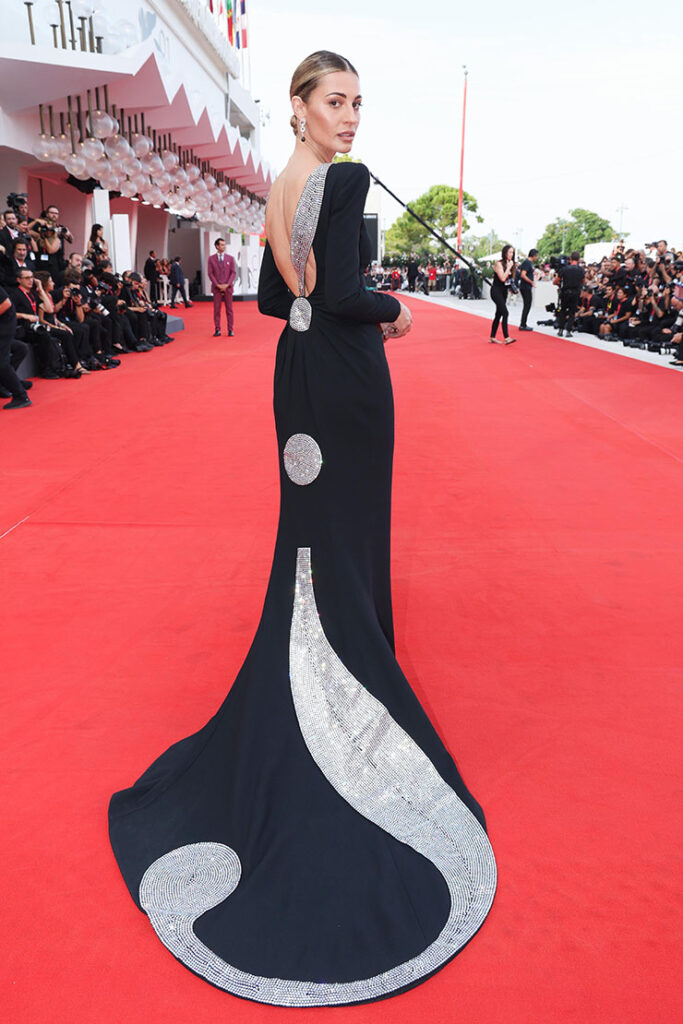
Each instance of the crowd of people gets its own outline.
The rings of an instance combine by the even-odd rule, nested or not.
[[[0,217],[0,397],[11,398],[3,409],[19,409],[32,405],[28,394],[33,382],[16,374],[31,347],[38,376],[45,379],[77,379],[94,372],[112,370],[120,365],[122,356],[132,352],[147,352],[173,341],[167,330],[167,314],[159,307],[158,281],[166,269],[185,303],[189,305],[179,256],[166,268],[154,259],[159,272],[149,278],[150,294],[142,275],[134,271],[114,274],[101,224],[94,224],[85,254],[71,252],[67,258],[64,245],[74,242],[69,229],[59,222],[59,208],[51,204],[37,217],[29,216],[25,196],[11,195],[8,207]]]
[[[586,265],[577,252],[572,254],[568,266],[558,268],[556,281],[560,286],[558,308],[549,310],[557,315],[549,323],[557,328],[560,335],[571,336],[573,331],[596,335],[603,340],[660,353],[674,353],[673,365],[683,366],[683,252],[671,250],[663,238],[642,250],[625,247],[622,242],[598,264]],[[568,290],[566,284],[573,267],[574,283]]]
[[[373,264],[366,276],[366,284],[375,290],[416,292],[426,294],[448,291],[459,298],[481,298],[481,289],[482,277],[475,267],[469,267],[447,259],[438,262],[431,260],[421,261],[415,253],[402,263],[394,266],[386,267],[379,263]]]

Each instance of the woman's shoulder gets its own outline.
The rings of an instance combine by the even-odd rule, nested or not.
[[[364,164],[347,161],[343,161],[330,164],[328,176],[331,180],[331,188],[335,195],[343,200],[347,200],[353,197],[362,195],[364,200],[370,185],[370,172]]]

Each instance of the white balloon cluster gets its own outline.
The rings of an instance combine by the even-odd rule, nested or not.
[[[69,174],[79,180],[96,179],[102,189],[119,192],[122,196],[158,207],[166,206],[171,214],[185,218],[196,218],[203,225],[211,225],[245,233],[262,233],[264,225],[264,203],[255,197],[250,197],[225,182],[218,182],[214,176],[192,163],[183,166],[177,153],[165,148],[160,154],[154,151],[153,141],[148,135],[135,132],[128,138],[120,130],[119,122],[108,111],[97,109],[87,115],[87,135],[83,140],[72,143],[71,132],[62,132],[57,138],[42,131],[33,149],[33,155],[41,161],[61,163]]]

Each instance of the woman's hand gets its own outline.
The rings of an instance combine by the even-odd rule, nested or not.
[[[384,338],[397,338],[405,336],[412,329],[412,316],[408,307],[400,302],[400,312],[396,321],[389,323],[383,323],[379,325]]]

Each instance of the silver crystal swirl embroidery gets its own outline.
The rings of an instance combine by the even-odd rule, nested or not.
[[[140,901],[161,941],[189,968],[218,987],[245,998],[281,1006],[329,1006],[372,1000],[412,984],[444,964],[477,932],[491,907],[496,885],[496,863],[484,829],[437,772],[425,754],[391,717],[386,709],[346,669],[327,640],[318,615],[311,574],[310,548],[297,550],[296,583],[290,638],[290,666],[291,688],[300,727],[309,752],[335,790],[361,814],[426,857],[438,868],[448,887],[452,907],[445,925],[434,941],[415,957],[376,976],[340,983],[308,982],[251,975],[226,963],[198,939],[193,930],[193,921],[233,893],[242,872],[236,852],[221,843],[199,843],[179,848],[157,859],[146,872],[140,885]]]
[[[293,302],[290,312],[289,322],[291,327],[298,332],[303,332],[309,329],[312,313],[311,304],[305,296],[305,273],[307,261],[316,231],[322,202],[327,173],[331,164],[321,164],[311,174],[306,182],[295,212],[290,243],[290,252],[291,260],[297,276],[299,295]]]
[[[283,459],[285,471],[292,482],[299,485],[307,485],[313,482],[319,474],[322,466],[322,453],[316,441],[310,435],[299,433],[291,436],[286,443],[283,452]]]

